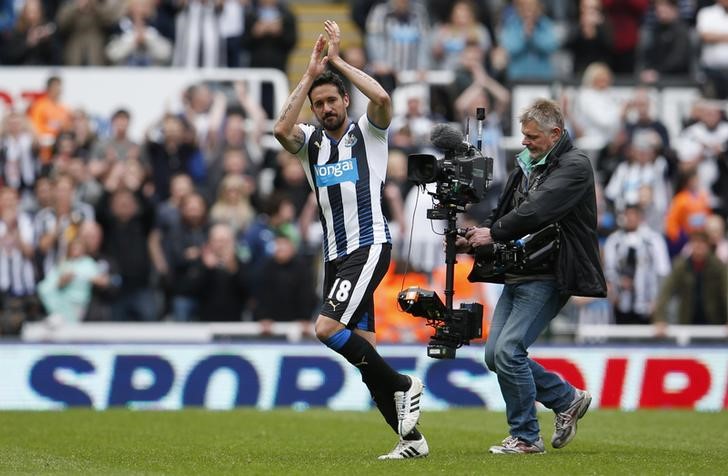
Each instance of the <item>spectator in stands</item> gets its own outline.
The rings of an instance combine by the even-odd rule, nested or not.
[[[515,0],[515,14],[507,15],[503,22],[500,38],[500,43],[508,54],[507,76],[509,81],[530,80],[549,80],[554,78],[555,72],[552,62],[552,56],[559,46],[559,42],[552,21],[543,14],[543,8],[540,0]]]
[[[694,27],[697,10],[702,7],[712,3],[715,0],[675,0],[679,18],[689,26]],[[658,22],[656,10],[657,10],[656,2],[652,1],[650,6],[643,20],[643,26],[649,29],[654,28],[657,22]]]
[[[703,189],[695,170],[690,170],[681,177],[681,182],[678,187],[677,192],[672,198],[665,220],[665,231],[671,256],[678,254],[685,244],[692,233],[704,229],[706,224],[706,220],[711,211],[709,203],[709,197],[707,191]]]
[[[358,28],[360,33],[364,36],[367,32],[366,24],[368,16],[371,12],[372,8],[378,4],[382,3],[387,0],[350,0],[351,19]],[[445,2],[439,2],[440,4]]]
[[[248,94],[247,86],[241,81],[236,81],[233,86],[238,104],[228,104],[226,113],[221,125],[216,123],[217,129],[210,129],[213,133],[210,137],[210,150],[208,163],[214,164],[221,161],[224,152],[230,148],[243,149],[247,156],[255,166],[260,166],[265,158],[261,140],[266,131],[268,116],[259,102]]]
[[[250,56],[249,66],[255,68],[274,68],[286,73],[289,57],[295,46],[298,36],[296,18],[284,1],[280,0],[258,0],[247,13],[243,39],[243,46]],[[278,111],[274,110],[273,91],[271,84],[264,81],[261,88],[261,104],[269,117],[273,117]]]
[[[250,55],[250,67],[257,68],[274,68],[286,72],[288,58],[294,47],[297,39],[297,31],[296,18],[286,4],[280,0],[257,0],[246,16],[246,21],[243,45]]]
[[[467,116],[463,113],[473,114],[477,108],[473,106],[479,93],[484,92],[494,100],[492,106],[486,109],[501,115],[507,113],[507,107],[510,101],[510,92],[504,87],[485,70],[485,52],[478,44],[468,43],[461,53],[458,65],[454,70],[455,77],[451,86],[451,95],[455,111],[455,120],[463,120]]]
[[[684,129],[680,135],[680,143],[676,146],[681,169],[696,168],[702,185],[711,193],[711,206],[717,210],[726,205],[720,202],[719,196],[724,196],[726,190],[717,190],[718,194],[713,193],[714,187],[719,182],[722,157],[728,150],[728,122],[724,119],[721,102],[706,100],[702,100],[695,104],[695,116],[698,120]]]
[[[621,128],[609,143],[598,153],[595,166],[595,170],[599,183],[604,187],[608,184],[617,168],[621,164],[628,161],[628,152],[631,141],[628,140],[628,134],[625,128]]]
[[[138,154],[139,145],[129,138],[128,133],[131,117],[129,110],[123,109],[118,109],[112,114],[110,127],[111,131],[110,135],[107,139],[97,142],[91,155],[90,165],[92,174],[97,177],[106,172],[110,166],[117,161],[124,162],[132,155],[137,156]]]
[[[696,29],[702,42],[701,53],[701,66],[707,78],[706,91],[706,96],[721,99],[728,99],[728,0],[716,0],[714,4],[703,8],[698,11],[696,23]]]
[[[94,210],[90,205],[75,200],[75,183],[70,176],[61,174],[53,178],[51,205],[39,211],[34,218],[35,235],[38,239],[37,250],[42,263],[41,267],[44,273],[48,271],[63,260],[69,244],[77,236],[79,227],[84,221],[89,220],[93,221],[95,217]]]
[[[614,212],[610,206],[609,208],[607,201],[604,196],[604,190],[602,184],[595,184],[595,188],[597,211],[597,233],[600,245],[601,246],[609,235],[617,229],[617,219]]]
[[[341,56],[348,63],[357,68],[370,74],[373,74],[367,56],[365,47],[355,45],[350,45],[341,52]],[[343,78],[345,85],[350,92],[350,101],[348,109],[348,114],[353,117],[359,117],[365,113],[369,99],[359,90],[351,85],[346,78]]]
[[[238,175],[245,179],[248,195],[251,196],[256,192],[256,178],[252,167],[244,149],[231,147],[224,152],[221,159],[211,164],[205,186],[204,194],[212,201],[216,200],[223,180],[227,175]]]
[[[494,201],[499,196],[507,174],[505,152],[500,144],[503,136],[503,119],[508,112],[508,107],[510,103],[510,92],[487,73],[483,64],[483,51],[476,45],[468,45],[462,55],[460,69],[456,70],[454,85],[458,92],[454,99],[455,119],[461,123],[469,123],[471,141],[477,144],[477,140],[482,139],[482,151],[488,156],[493,158],[493,181],[490,186],[485,200],[471,208],[471,212],[484,220],[495,205]],[[484,107],[486,114],[483,126],[482,137],[478,137],[478,122],[476,117],[477,107]]]
[[[90,173],[87,166],[81,158],[75,157],[69,161],[67,168],[63,171],[73,178],[76,188],[75,192],[77,200],[95,207],[103,192],[103,187],[99,181],[94,177]]]
[[[16,19],[16,13],[15,2],[11,0],[2,0],[0,3],[0,39],[6,33],[12,29],[15,23]]]
[[[572,53],[573,63],[573,72],[577,75],[582,75],[588,65],[598,62],[605,63],[609,61],[609,52],[612,47],[614,33],[609,22],[605,18],[602,8],[601,0],[580,0],[578,22],[568,26],[567,38],[564,46]]]
[[[663,76],[686,76],[690,73],[692,60],[695,53],[689,26],[680,16],[678,8],[678,0],[655,0],[655,11],[657,22],[653,29],[643,29],[642,31],[645,37],[640,39],[640,44],[638,62],[641,69],[639,73],[640,80],[644,83],[653,84],[659,81]]]
[[[75,157],[76,145],[75,137],[73,132],[69,131],[60,133],[56,139],[52,149],[52,153],[50,161],[41,166],[41,174],[48,175],[67,174],[71,160]]]
[[[703,147],[704,154],[709,158],[714,159],[720,154],[728,149],[728,120],[726,120],[722,102],[711,100],[700,99],[696,102],[693,114],[695,121],[684,129],[679,136],[692,141]]]
[[[191,176],[196,184],[203,184],[206,174],[204,158],[193,137],[183,120],[174,115],[168,114],[162,119],[161,128],[153,131],[148,135],[142,153],[143,161],[150,164],[152,169],[152,176],[155,188],[155,194],[158,200],[166,200],[169,196],[169,182],[171,177],[178,173],[185,173]]]
[[[92,281],[99,273],[98,264],[87,254],[84,241],[77,236],[68,243],[67,255],[61,262],[51,267],[44,278],[38,284],[38,294],[52,324],[75,324],[82,321],[86,313],[91,297]]]
[[[615,323],[620,324],[648,324],[655,307],[661,283],[670,271],[670,261],[667,248],[663,237],[645,225],[642,211],[639,205],[628,205],[620,215],[620,229],[611,234],[606,240],[603,251],[604,269],[607,280],[610,300],[614,307]]]
[[[727,150],[720,153],[717,157],[717,177],[713,185],[713,191],[716,196],[717,202],[719,206],[715,207],[715,211],[725,218],[728,217],[728,150]],[[728,143],[726,148],[728,149]]]
[[[0,60],[2,64],[11,65],[35,66],[44,65],[58,65],[61,59],[60,42],[58,37],[56,24],[51,21],[47,21],[41,0],[26,0],[13,28],[9,29],[4,37],[0,54]]]
[[[276,156],[277,167],[276,174],[273,180],[273,189],[278,193],[282,193],[289,197],[295,208],[295,217],[300,215],[308,200],[311,192],[305,173],[299,162],[298,158],[284,149],[282,149]]]
[[[664,224],[664,218],[671,195],[671,188],[667,173],[668,167],[666,159],[658,154],[659,138],[653,132],[644,132],[634,136],[627,149],[627,161],[620,163],[611,178],[605,189],[605,197],[613,204],[616,211],[620,214],[629,205],[639,205],[648,226],[657,231],[662,231]]]
[[[705,231],[709,238],[712,247],[716,255],[724,264],[728,264],[728,239],[726,236],[726,230],[725,219],[721,216],[717,214],[711,214],[706,218]]]
[[[203,321],[241,321],[249,293],[247,286],[247,277],[244,271],[244,265],[236,255],[234,232],[227,224],[219,223],[211,226],[206,242],[202,245],[198,259],[189,268],[185,279],[189,279],[195,291],[199,305],[199,318]],[[280,293],[282,289],[278,288],[275,292]]]
[[[427,112],[427,107],[423,102],[422,97],[417,94],[411,94],[406,100],[406,109],[397,114],[395,114],[390,125],[391,134],[395,136],[400,131],[406,127],[411,137],[411,143],[406,145],[397,143],[396,138],[389,137],[392,147],[403,149],[412,148],[411,152],[416,152],[430,145],[430,133],[432,128],[436,122]]]
[[[37,309],[35,294],[35,276],[33,259],[34,255],[34,233],[32,217],[19,210],[19,199],[17,190],[9,187],[1,187],[0,192],[0,269],[4,271],[0,273],[0,335],[17,334],[26,318],[31,319],[37,315]]]
[[[275,237],[273,254],[265,259],[260,274],[262,283],[256,287],[254,317],[261,323],[263,328],[263,334],[270,334],[273,322],[298,322],[301,326],[304,334],[311,335],[311,322],[317,306],[317,298],[314,288],[315,280],[312,274],[312,267],[297,251],[296,244],[286,234],[280,234]]]
[[[112,321],[113,317],[112,309],[113,303],[118,296],[122,283],[122,279],[118,272],[117,258],[108,254],[102,250],[103,238],[103,229],[97,222],[87,221],[80,226],[79,235],[86,248],[87,254],[96,261],[98,273],[92,280],[91,298],[83,321]]]
[[[476,44],[487,54],[491,47],[491,36],[485,26],[479,22],[476,16],[475,5],[472,0],[456,0],[452,6],[448,21],[444,23],[437,24],[432,33],[431,43],[432,55],[434,62],[431,69],[446,70],[454,70],[459,64],[459,58],[468,43]]]
[[[300,242],[300,234],[294,222],[295,218],[295,208],[289,197],[280,193],[273,193],[267,200],[262,213],[255,220],[243,236],[239,238],[239,246],[241,255],[249,270],[250,276],[258,276],[265,259],[273,254],[276,235],[288,235],[297,246]],[[258,282],[252,282],[252,293],[257,292]]]
[[[678,256],[673,262],[672,270],[662,284],[656,305],[653,320],[658,326],[657,334],[664,337],[667,323],[673,323],[687,325],[725,325],[728,317],[728,280],[726,272],[728,268],[714,254],[707,234],[702,231],[696,231],[690,234],[691,253],[687,256]],[[677,300],[677,314],[674,320],[669,318],[668,313],[669,304],[673,299]]]
[[[415,272],[423,273],[429,276],[436,267],[443,263],[444,257],[442,246],[442,239],[446,222],[442,220],[430,220],[427,216],[427,208],[419,205],[426,202],[430,196],[427,191],[434,192],[435,188],[434,184],[429,184],[425,187],[412,187],[404,198],[404,215],[408,228],[402,236],[407,240],[408,249],[407,253],[411,269]]]
[[[392,91],[397,83],[397,71],[417,71],[422,73],[430,68],[430,21],[426,10],[420,3],[414,0],[389,0],[372,8],[367,18],[365,40],[368,57],[371,63],[373,76],[388,92]]]
[[[213,223],[224,223],[231,229],[235,237],[246,230],[253,220],[255,216],[255,210],[252,206],[250,196],[253,189],[247,179],[239,174],[232,174],[224,177],[219,188],[217,198],[210,210],[210,221]]]
[[[88,114],[85,110],[79,108],[72,111],[72,122],[71,127],[75,144],[73,156],[81,158],[87,161],[91,156],[92,152],[96,145],[97,141],[97,136]]]
[[[576,93],[573,100],[572,121],[577,137],[585,137],[592,140],[595,148],[600,149],[610,142],[617,133],[621,126],[622,112],[623,106],[615,94],[613,88],[613,73],[605,63],[592,63],[585,70],[582,79],[581,86]]]
[[[21,205],[22,209],[28,213],[34,218],[40,210],[51,206],[53,202],[53,187],[51,179],[47,176],[41,175],[36,179],[32,194],[28,194],[24,204]]]
[[[250,7],[248,0],[223,0],[222,10],[219,17],[219,23],[220,33],[223,38],[226,53],[223,59],[223,65],[232,68],[247,66],[249,59],[247,52],[244,52],[242,46],[243,36],[245,28],[245,18],[246,12]]]
[[[150,255],[159,284],[165,296],[165,315],[167,309],[167,305],[170,300],[169,296],[172,291],[172,275],[169,264],[172,260],[172,251],[173,233],[180,225],[180,205],[184,198],[195,191],[194,185],[188,174],[180,173],[173,176],[170,181],[170,197],[165,201],[157,205],[155,214],[156,220],[154,227],[149,236],[149,247]]]
[[[103,252],[117,260],[118,274],[122,281],[112,305],[112,318],[116,321],[136,320],[145,321],[153,321],[159,318],[154,294],[150,286],[150,275],[152,267],[149,246],[149,238],[154,222],[154,210],[152,202],[143,190],[144,176],[142,169],[133,167],[133,162],[117,162],[111,169],[104,184],[105,192],[97,207],[98,221],[104,231]]]
[[[151,23],[154,5],[151,0],[127,0],[126,5],[126,11],[124,15],[115,27],[111,39],[104,49],[110,64],[128,66],[158,66],[170,64],[173,44],[158,31]]]
[[[624,103],[622,115],[627,134],[627,138],[630,142],[634,136],[642,131],[653,131],[659,135],[661,142],[659,153],[663,155],[667,154],[670,147],[670,139],[668,130],[664,123],[659,119],[654,117],[652,103],[651,93],[649,89],[643,87],[639,87],[634,89],[633,97]]]
[[[199,315],[199,297],[195,288],[196,280],[193,268],[201,257],[203,246],[207,240],[208,228],[208,214],[207,205],[202,195],[192,192],[182,199],[180,205],[180,220],[177,226],[172,228],[169,235],[163,237],[163,246],[170,250],[169,263],[172,292],[172,316],[175,321],[184,322],[196,319]]]
[[[57,23],[60,31],[64,37],[64,65],[71,66],[100,66],[106,63],[105,49],[107,34],[107,29],[118,21],[122,13],[125,3],[120,1],[102,0],[69,0],[60,6],[57,16]]]
[[[268,116],[259,99],[253,98],[249,93],[246,83],[242,81],[234,81],[233,86],[237,103],[232,102],[228,106],[223,126],[223,141],[221,145],[218,137],[214,137],[214,145],[220,150],[224,150],[225,146],[232,147],[244,147],[252,163],[258,167],[262,165],[264,152],[262,142],[263,136],[268,132],[267,127]],[[239,128],[235,131],[228,131],[228,124],[235,115],[238,120],[232,123],[233,129]]]
[[[180,114],[185,122],[190,125],[196,136],[196,142],[203,153],[208,153],[211,147],[211,143],[224,118],[226,105],[226,99],[224,94],[220,91],[213,93],[208,84],[200,82],[185,89],[183,96],[183,110]]]
[[[57,136],[63,131],[71,128],[71,112],[69,108],[61,102],[62,86],[61,78],[56,76],[52,76],[47,79],[45,93],[30,105],[28,113],[30,120],[42,148],[40,158],[45,164],[50,160],[51,148],[55,141]]]
[[[384,216],[387,220],[392,238],[392,259],[397,260],[402,256],[405,233],[407,229],[406,218],[404,214],[404,198],[415,184],[407,179],[407,169],[408,157],[401,151],[390,148],[388,156],[386,177],[383,192],[382,211]]]
[[[195,68],[199,67],[212,68],[220,66],[225,60],[224,49],[225,45],[219,30],[219,18],[222,11],[223,0],[181,0],[176,3],[179,8],[175,20],[175,38],[172,65],[178,67]]]
[[[636,53],[640,32],[640,26],[650,4],[650,0],[602,0],[603,9],[613,32],[615,32],[609,64],[612,71],[617,74],[630,73],[635,72]]]
[[[28,122],[24,116],[16,112],[10,112],[3,120],[0,138],[0,183],[19,192],[21,199],[25,199],[27,195],[31,195],[39,169],[37,157],[37,142]]]

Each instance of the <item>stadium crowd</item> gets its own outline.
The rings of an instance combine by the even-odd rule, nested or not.
[[[549,84],[571,78],[579,83],[572,93],[559,95],[572,137],[591,139],[598,188],[599,226],[609,300],[572,299],[571,308],[583,323],[646,324],[650,323],[725,324],[728,313],[728,242],[724,223],[728,214],[728,88],[728,0],[539,0],[487,1],[351,0],[351,19],[360,29],[362,41],[345,49],[346,61],[369,72],[393,95],[402,85],[399,71],[453,71],[453,84],[429,88],[427,96],[409,95],[391,124],[389,170],[384,192],[385,208],[394,239],[392,277],[408,267],[412,280],[442,280],[442,244],[422,212],[411,220],[418,199],[427,196],[406,180],[407,154],[431,150],[428,138],[432,125],[448,121],[462,123],[480,106],[487,109],[483,140],[485,152],[496,159],[491,199],[462,215],[463,222],[478,223],[487,216],[511,162],[501,142],[520,133],[511,129],[511,86],[524,82]],[[141,141],[130,138],[131,111],[122,108],[106,119],[63,102],[63,75],[48,77],[46,91],[23,110],[4,109],[0,141],[0,335],[17,335],[24,322],[51,316],[62,321],[222,321],[257,320],[267,325],[280,320],[308,323],[317,309],[320,239],[311,223],[317,218],[304,173],[295,156],[267,144],[265,125],[274,113],[265,97],[251,98],[244,83],[234,83],[233,94],[221,94],[202,81],[185,89],[180,111],[168,111],[160,104],[160,117]],[[90,66],[263,67],[285,70],[298,37],[294,12],[281,0],[3,0],[0,9],[0,65],[17,67],[36,65]],[[655,111],[653,92],[667,81],[686,82],[701,90],[678,134],[672,134]],[[418,330],[396,332],[383,321],[383,340],[419,340]],[[614,94],[615,77],[633,86],[627,101]],[[363,114],[362,100],[353,95],[350,116]],[[401,279],[385,278],[382,294],[401,285]],[[396,306],[390,295],[376,308]]]

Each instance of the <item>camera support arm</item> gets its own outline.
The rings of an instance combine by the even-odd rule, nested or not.
[[[445,230],[445,258],[446,268],[445,287],[444,291],[445,297],[445,305],[449,313],[453,310],[454,286],[454,267],[457,262],[456,255],[456,248],[457,228],[456,224],[457,212],[457,208],[451,205],[447,210],[447,226]]]

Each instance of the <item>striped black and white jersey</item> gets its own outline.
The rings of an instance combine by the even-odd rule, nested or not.
[[[70,215],[58,217],[53,207],[47,207],[41,210],[35,215],[34,222],[36,245],[44,235],[62,230],[55,245],[48,250],[43,258],[42,265],[42,272],[46,273],[65,258],[68,244],[71,238],[75,237],[80,223],[87,220],[91,221],[95,221],[95,210],[89,205],[82,202],[78,202],[73,205],[73,209]]]
[[[349,254],[362,247],[382,243],[391,243],[391,238],[381,205],[383,184],[386,176],[388,149],[387,130],[376,128],[364,114],[356,123],[350,123],[346,132],[338,142],[328,136],[322,128],[307,124],[298,124],[305,135],[305,143],[297,153],[302,162],[309,184],[316,194],[323,232],[324,260],[329,261]]]
[[[27,214],[19,213],[17,217],[17,237],[11,238],[14,233],[8,224],[0,219],[0,292],[14,296],[28,296],[35,293],[35,276],[33,260],[23,255],[17,240],[31,246],[34,242],[34,229],[32,219]]]

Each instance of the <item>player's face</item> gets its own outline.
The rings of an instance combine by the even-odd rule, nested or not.
[[[523,135],[522,143],[528,150],[532,159],[541,159],[553,146],[559,139],[561,132],[560,128],[555,128],[547,132],[541,131],[535,121],[529,121],[522,124],[521,131]]]
[[[341,96],[336,86],[332,84],[323,84],[312,90],[310,95],[312,111],[324,129],[328,131],[336,131],[340,129],[344,123],[347,117],[347,113],[346,109],[349,104],[349,100],[348,95]]]

